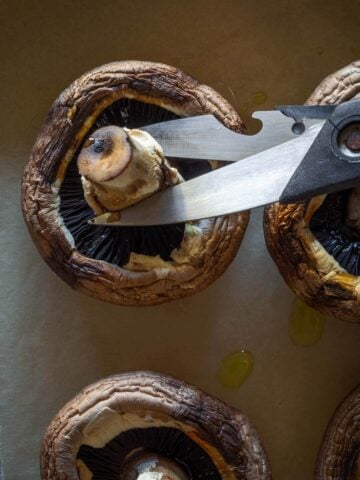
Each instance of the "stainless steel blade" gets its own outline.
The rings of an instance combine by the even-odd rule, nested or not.
[[[151,125],[140,128],[151,134],[162,146],[165,156],[173,157],[227,161],[235,161],[240,160],[302,135],[294,133],[292,129],[295,121],[291,118],[276,110],[271,111],[264,111],[254,112],[252,116],[262,122],[262,128],[256,135],[246,135],[236,133],[227,128],[212,115],[208,115],[184,118]],[[315,119],[302,119],[305,129],[304,134],[308,128],[320,122]]]
[[[156,194],[134,206],[122,211],[120,221],[111,223],[111,226],[124,225],[132,226],[137,225],[153,225],[177,223],[233,213],[252,208],[277,201],[295,170],[301,162],[323,125],[324,120],[311,127],[300,137],[264,151],[242,161],[234,163]],[[95,225],[108,225],[107,214],[96,218]]]

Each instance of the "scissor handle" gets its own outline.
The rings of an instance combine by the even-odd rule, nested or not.
[[[280,203],[291,203],[322,194],[354,187],[360,183],[360,99],[346,102],[337,106],[313,142],[301,163],[292,176],[280,198]]]

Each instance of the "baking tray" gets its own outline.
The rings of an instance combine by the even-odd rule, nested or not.
[[[117,307],[93,300],[71,290],[42,261],[31,241],[22,219],[19,198],[20,178],[32,145],[50,104],[72,80],[91,68],[113,60],[136,59],[159,61],[176,66],[216,89],[232,103],[251,127],[250,115],[253,110],[270,108],[275,105],[302,103],[324,77],[360,57],[358,37],[359,4],[351,1],[222,1],[211,0],[188,2],[178,1],[34,2],[5,0],[0,5],[1,115],[1,287],[1,460],[5,480],[39,479],[38,457],[42,434],[51,418],[61,406],[84,386],[108,374],[139,369],[148,369],[168,373],[185,380],[241,409],[255,424],[268,453],[274,478],[300,480],[312,478],[315,459],[325,427],[336,405],[360,381],[359,326],[327,318],[321,341],[311,347],[294,346],[289,337],[288,329],[293,297],[266,251],[262,229],[262,209],[254,210],[243,244],[231,266],[221,278],[203,293],[158,307],[142,308]],[[216,374],[223,356],[242,349],[251,350],[255,360],[253,372],[239,389],[229,389],[222,385]]]

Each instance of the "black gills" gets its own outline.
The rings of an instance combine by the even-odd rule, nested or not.
[[[113,439],[102,448],[95,448],[85,445],[81,446],[77,457],[82,460],[93,474],[93,480],[117,480],[121,478],[121,473],[124,467],[125,458],[130,452],[140,448],[146,451],[161,454],[168,458],[176,461],[188,475],[191,480],[221,480],[221,476],[209,455],[202,448],[183,432],[179,429],[167,427],[153,427],[149,428],[135,428],[123,432]]]
[[[331,256],[349,273],[357,276],[360,275],[360,232],[351,227],[346,224],[346,211],[350,190],[327,195],[321,206],[317,209],[312,218],[310,224],[311,231]]]
[[[181,244],[184,234],[184,224],[147,227],[95,227],[88,225],[87,221],[95,216],[85,200],[80,177],[77,166],[77,157],[82,147],[82,144],[68,167],[60,191],[60,212],[67,227],[74,239],[77,250],[84,255],[91,258],[108,262],[122,267],[128,262],[131,252],[153,256],[159,255],[165,261],[170,260],[170,253]],[[174,119],[179,116],[163,108],[135,100],[124,98],[114,103],[102,112],[94,124],[89,134],[100,127],[111,125],[132,128],[140,128],[146,125]],[[211,169],[209,162],[185,160],[187,161],[177,166],[182,176],[186,179],[205,173]]]

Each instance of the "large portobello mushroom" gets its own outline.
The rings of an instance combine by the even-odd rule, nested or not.
[[[245,415],[195,388],[168,376],[149,372],[136,372],[106,378],[86,388],[65,406],[50,423],[43,441],[41,453],[41,480],[108,480],[112,479],[133,480],[269,480],[271,476],[267,459],[256,432]]]
[[[360,322],[360,191],[358,188],[313,198],[309,201],[286,205],[272,204],[265,209],[264,220],[264,227],[267,246],[270,253],[287,283],[297,296],[313,308],[342,320]],[[352,64],[327,77],[317,88],[307,101],[309,105],[324,104],[336,104],[360,96],[360,61]]]
[[[97,166],[101,164],[99,153],[106,143],[101,143],[102,128],[126,127],[130,129],[183,116],[190,116],[212,113],[230,129],[240,132],[243,127],[242,121],[234,110],[218,93],[175,68],[161,64],[135,61],[113,63],[98,68],[82,76],[61,94],[52,107],[35,144],[24,174],[22,188],[22,202],[24,217],[37,248],[50,267],[72,287],[99,299],[123,305],[151,305],[193,294],[205,288],[223,273],[237,252],[248,222],[248,212],[186,224],[157,227],[94,227],[87,222],[102,211],[97,200],[105,180],[109,194],[112,187],[113,176],[129,170],[126,159],[117,164],[109,177],[107,170],[96,172],[91,166],[92,156],[78,156],[85,149],[93,148],[97,157]],[[213,163],[191,161],[177,162],[163,158],[161,149],[153,140],[149,142],[143,139],[143,144],[132,142],[132,147],[139,149],[149,158],[156,156],[155,163],[162,167],[156,188],[162,188],[213,169]],[[134,178],[135,184],[126,190],[141,188],[143,180]],[[109,206],[106,195],[102,199]],[[143,149],[150,148],[150,154]],[[144,197],[135,195],[138,200]]]
[[[316,471],[316,480],[360,480],[360,386],[356,387],[339,406],[331,419],[327,428],[317,460]]]

